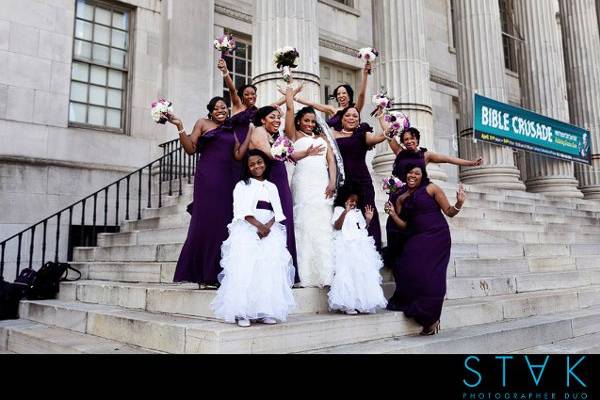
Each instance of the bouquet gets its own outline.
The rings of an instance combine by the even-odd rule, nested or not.
[[[285,136],[279,136],[272,145],[271,150],[271,154],[275,160],[282,161],[287,161],[294,162],[291,158],[295,150],[293,145],[291,141]]]
[[[290,47],[289,46],[276,50],[274,57],[274,63],[278,69],[282,69],[284,81],[289,84],[292,80],[291,68],[297,68],[299,64],[300,55],[296,48]]]
[[[391,176],[391,177],[383,179],[383,190],[389,195],[390,195],[399,191],[403,188],[404,184],[401,180],[393,176]]]
[[[232,54],[237,48],[236,42],[232,34],[226,35],[223,35],[214,41],[214,46],[216,50],[220,51],[223,55],[228,54]]]
[[[373,118],[381,108],[384,112],[392,107],[393,102],[393,98],[389,98],[387,91],[382,87],[377,94],[373,96],[372,101],[373,105],[377,108],[370,114]]]
[[[390,124],[391,132],[391,138],[398,135],[405,130],[411,127],[409,118],[405,114],[400,112],[393,111],[386,114],[384,118],[387,123]]]
[[[371,63],[375,61],[379,55],[379,53],[377,50],[373,48],[367,47],[368,48],[363,48],[359,50],[358,55],[358,57],[366,63]],[[371,72],[368,73],[371,74]]]
[[[159,124],[165,124],[168,120],[166,113],[173,113],[172,102],[169,101],[163,98],[159,99],[151,104],[151,114],[154,121]]]

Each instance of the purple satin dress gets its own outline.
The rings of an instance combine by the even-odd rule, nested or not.
[[[273,160],[271,166],[269,181],[276,185],[278,190],[283,212],[286,218],[284,225],[286,226],[287,240],[287,244],[288,250],[292,256],[294,266],[296,270],[295,275],[295,282],[300,283],[297,266],[297,257],[294,226],[293,201],[292,194],[289,184],[287,170],[284,162],[275,160]]]
[[[384,253],[384,261],[386,266],[392,268],[397,257],[401,255],[404,244],[410,234],[410,229],[404,230],[400,230],[389,216],[386,223],[387,246]],[[426,168],[425,154],[428,150],[424,148],[420,148],[418,152],[407,151],[405,150],[399,153],[396,158],[393,169],[393,175],[406,184],[406,168],[412,164]],[[397,200],[407,189],[405,185],[399,192],[390,195],[389,200],[393,205]]]
[[[387,307],[397,311],[403,311],[408,318],[414,318],[421,326],[428,327],[440,319],[447,288],[447,271],[451,249],[451,238],[448,224],[437,202],[428,194],[426,189],[427,185],[423,185],[404,201],[403,208],[403,215],[412,232],[405,244],[402,254],[397,260],[395,268],[396,282],[396,291],[393,298],[395,302]]]
[[[338,111],[338,112],[326,121],[329,127],[330,127],[338,131],[342,131],[342,111]]]
[[[173,282],[191,282],[209,285],[219,285],[217,277],[222,270],[220,266],[221,254],[221,246],[228,236],[227,227],[233,219],[233,191],[236,184],[240,181],[242,164],[234,160],[233,155],[236,135],[241,144],[245,140],[249,127],[250,120],[246,114],[241,113],[228,120],[224,125],[206,133],[199,139],[197,148],[199,154],[194,181],[194,201],[188,208],[192,216],[187,238],[180,255]]]
[[[381,230],[378,212],[376,208],[375,197],[375,191],[373,185],[372,178],[366,163],[366,154],[370,149],[366,141],[366,136],[368,132],[372,132],[374,129],[365,123],[359,126],[353,135],[347,138],[339,138],[336,140],[342,156],[344,163],[346,182],[353,182],[358,185],[362,193],[359,208],[363,210],[366,205],[371,205],[374,209],[374,217],[368,230],[370,236],[374,238],[378,252],[381,250]]]

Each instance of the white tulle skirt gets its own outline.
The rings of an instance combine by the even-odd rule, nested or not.
[[[285,227],[279,223],[274,224],[269,236],[261,240],[257,235],[257,231],[255,227],[245,221],[236,221],[229,226],[230,235],[227,241],[223,243],[221,250],[222,256],[221,265],[223,272],[218,276],[221,284],[216,297],[211,304],[215,316],[229,323],[235,323],[237,318],[251,319],[272,318],[282,322],[286,321],[289,312],[295,307],[295,303],[292,291],[295,273],[291,256],[286,246],[287,237]]]
[[[376,313],[378,309],[383,309],[388,305],[381,286],[383,280],[379,271],[384,266],[380,255],[376,250],[374,238],[365,235],[352,240],[345,240],[340,232],[335,232],[334,247],[335,273],[329,294],[329,309],[342,311],[357,310],[362,313]]]

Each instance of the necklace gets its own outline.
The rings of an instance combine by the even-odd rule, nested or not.
[[[343,130],[341,132],[345,135],[349,135],[350,133],[350,135],[354,133],[355,132],[351,130],[349,131],[345,129],[341,129]]]

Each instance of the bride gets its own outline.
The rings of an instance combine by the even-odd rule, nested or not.
[[[333,232],[331,223],[333,199],[336,188],[336,160],[330,142],[317,123],[316,111],[311,107],[305,107],[294,116],[293,89],[289,86],[285,92],[287,108],[285,126],[286,135],[294,142],[294,159],[297,163],[292,180],[292,190],[294,206],[294,225],[298,257],[298,271],[302,287],[320,287],[329,286],[333,278],[332,242]]]

